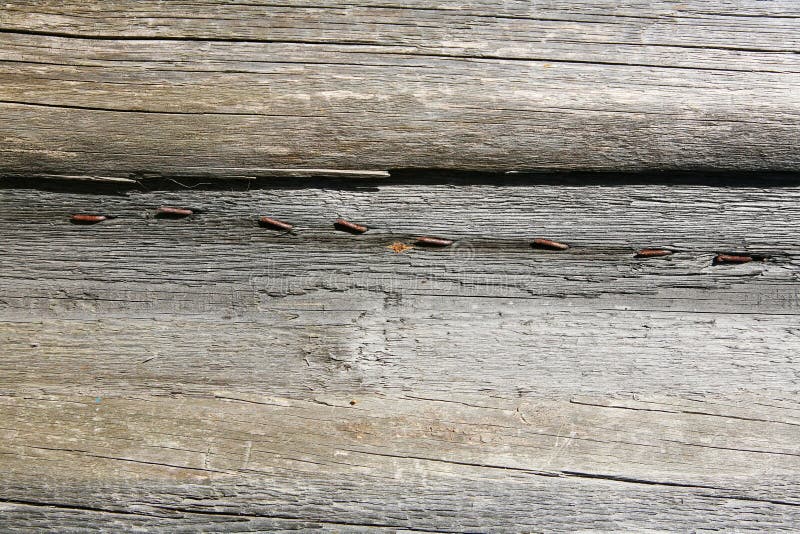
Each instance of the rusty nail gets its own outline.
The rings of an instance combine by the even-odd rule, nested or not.
[[[453,241],[447,239],[424,236],[416,239],[416,244],[421,246],[436,247],[446,247],[452,245]]]
[[[662,257],[672,255],[674,251],[663,249],[658,249],[646,248],[638,251],[635,255],[636,258],[647,258]]]
[[[289,231],[293,228],[293,225],[268,217],[261,217],[259,220],[259,224],[264,227]]]
[[[356,234],[360,234],[365,233],[368,229],[368,227],[354,223],[348,221],[340,218],[335,221],[334,225],[336,229]]]
[[[193,214],[193,210],[184,208],[178,208],[172,207],[162,206],[157,209],[156,214],[156,218],[181,218],[189,216]]]
[[[719,254],[714,258],[712,263],[713,265],[724,264],[739,264],[751,262],[755,259],[752,255],[747,255]]]
[[[565,250],[569,248],[569,245],[547,239],[538,238],[533,241],[531,247],[541,249],[558,250]]]
[[[73,214],[70,220],[73,224],[77,224],[88,225],[95,224],[106,220],[111,218],[105,215],[87,214]]]

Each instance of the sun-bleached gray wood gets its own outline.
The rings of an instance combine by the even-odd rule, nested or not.
[[[497,172],[545,169],[661,170],[666,169],[799,170],[796,146],[800,127],[799,7],[793,0],[651,2],[575,1],[434,2],[430,0],[337,2],[174,2],[136,1],[89,2],[73,1],[4,2],[0,19],[0,174],[138,178],[145,176],[269,177],[289,174],[382,173],[402,168],[477,169]]]
[[[605,408],[586,403],[481,397],[481,403],[358,396],[353,407],[346,396],[305,401],[219,392],[213,397],[145,396],[128,399],[72,397],[2,398],[3,426],[13,425],[14,434],[4,440],[0,456],[4,469],[3,526],[52,525],[54,520],[80,527],[127,528],[140,525],[163,529],[240,531],[269,528],[308,528],[316,522],[320,530],[356,530],[371,527],[442,532],[599,529],[604,530],[758,529],[791,531],[798,520],[797,469],[797,407],[758,407],[763,398],[741,397],[720,402],[660,400],[619,402],[619,408]]]
[[[0,524],[4,530],[36,530],[58,524],[66,531],[148,529],[158,531],[490,531],[793,530],[800,519],[800,412],[797,361],[799,186],[766,175],[763,182],[726,186],[685,178],[666,185],[623,178],[559,184],[557,179],[363,179],[224,183],[212,189],[192,183],[158,182],[105,186],[51,183],[48,190],[7,182],[0,192],[0,470]],[[426,234],[455,239],[453,247],[394,252],[386,247]],[[767,260],[744,265],[712,266],[713,255],[728,251],[764,254]],[[71,226],[67,219],[76,212],[102,212],[118,217],[95,226]],[[182,221],[153,218],[159,205],[193,207],[198,213]],[[559,253],[530,249],[530,239],[541,236],[568,242],[573,248]],[[339,216],[371,227],[361,237],[335,231],[332,223]],[[255,223],[264,214],[295,224],[294,233],[274,232]],[[634,250],[647,246],[673,248],[669,258],[636,260]]]

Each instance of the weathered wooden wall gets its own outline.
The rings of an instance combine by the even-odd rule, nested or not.
[[[434,531],[593,529],[793,529],[800,518],[800,407],[798,403],[798,246],[794,231],[800,221],[800,187],[723,187],[699,184],[421,184],[368,181],[356,186],[328,181],[316,188],[286,183],[264,189],[156,190],[103,195],[17,188],[2,191],[0,225],[7,231],[0,257],[3,357],[0,361],[2,504],[4,526],[134,527],[241,530],[275,528],[365,529],[369,527]],[[460,239],[450,250],[414,248],[398,255],[385,247],[428,233]],[[737,266],[710,265],[714,253],[733,249],[769,254],[770,260]],[[193,206],[203,212],[184,220],[153,220],[153,209],[161,204]],[[69,225],[71,212],[110,212],[119,218],[94,226]],[[334,231],[331,221],[339,214],[372,226],[362,237]],[[265,213],[296,223],[294,235],[257,227],[254,219]],[[567,252],[534,251],[528,241],[538,234],[570,242]],[[666,259],[635,260],[633,250],[648,245],[675,247],[677,253]]]
[[[396,168],[460,168],[498,171],[548,169],[800,169],[797,145],[800,123],[800,25],[796,0],[682,1],[553,0],[485,2],[362,0],[355,2],[262,2],[113,0],[102,1],[6,1],[0,10],[0,173],[127,177],[180,174],[264,176],[313,169],[384,172]]]
[[[0,9],[0,530],[217,532],[273,530],[459,532],[577,531],[795,531],[800,520],[800,261],[799,50],[800,8],[792,0],[686,2],[384,2],[114,2],[5,2]],[[392,243],[410,244],[421,234],[456,239],[451,248],[392,251]],[[742,265],[711,265],[718,252],[750,252],[766,259]],[[153,218],[158,205],[189,206],[198,213],[180,221]],[[332,228],[337,216],[369,225],[370,231],[357,237]],[[73,213],[105,213],[117,217],[90,227],[69,224]],[[292,222],[294,233],[275,232],[255,224],[261,214]],[[636,259],[633,252],[648,245],[673,249],[667,258]],[[533,250],[535,236],[570,243],[564,252]],[[546,169],[608,171],[600,174],[513,174]]]

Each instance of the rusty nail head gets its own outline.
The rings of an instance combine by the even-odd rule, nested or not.
[[[547,239],[539,238],[533,240],[532,246],[533,248],[553,250],[567,250],[569,247],[569,245]]]
[[[259,219],[259,223],[261,226],[288,231],[292,229],[293,225],[268,217],[262,217]]]
[[[749,255],[719,254],[714,258],[712,263],[715,265],[722,264],[739,264],[751,262],[755,259],[753,256]]]
[[[452,245],[454,241],[446,239],[433,237],[424,236],[416,239],[416,244],[420,246],[437,247],[446,247]]]
[[[184,208],[179,208],[164,206],[162,206],[157,209],[156,213],[156,217],[163,218],[181,218],[189,216],[195,212],[193,210]]]
[[[334,225],[336,229],[356,234],[360,234],[364,233],[368,230],[367,226],[356,224],[340,218],[335,221]]]
[[[637,258],[647,258],[662,257],[672,255],[673,251],[665,249],[660,249],[646,248],[638,251],[635,256]]]
[[[73,214],[70,219],[73,224],[81,224],[86,225],[95,224],[106,220],[110,217],[104,215],[90,214]]]

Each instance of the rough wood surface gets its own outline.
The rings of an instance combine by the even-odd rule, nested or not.
[[[229,183],[214,190],[118,186],[119,192],[54,185],[51,192],[19,186],[0,190],[0,515],[2,531],[30,531],[60,524],[62,530],[256,531],[261,530],[379,531],[776,530],[794,531],[800,518],[800,375],[797,368],[800,187],[679,183],[550,183],[366,179],[362,181],[276,182],[268,188]],[[386,247],[424,234],[456,239],[452,248],[393,251]],[[714,254],[728,251],[764,254],[768,259],[744,265],[711,265]],[[160,205],[190,207],[200,212],[179,221],[152,218]],[[69,225],[70,214],[103,212],[118,217],[94,226]],[[564,252],[537,251],[528,246],[533,237],[549,237],[572,245]],[[256,225],[261,214],[294,223],[294,233],[276,232]],[[333,229],[337,216],[368,225],[368,233],[356,236]],[[648,246],[673,248],[672,257],[634,259],[635,249]]]
[[[659,169],[800,170],[796,145],[800,128],[800,8],[795,0],[680,1],[621,2],[606,0],[467,2],[359,0],[354,2],[230,2],[206,0],[187,1],[6,1],[0,10],[0,173],[120,179],[154,175],[263,176],[349,172],[358,175],[408,168],[440,168],[515,171],[546,169]]]

